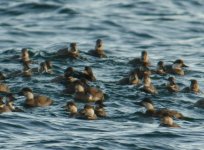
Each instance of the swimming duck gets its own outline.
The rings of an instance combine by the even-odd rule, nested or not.
[[[136,58],[128,62],[134,66],[144,66],[145,67],[150,66],[149,56],[148,55],[147,51],[142,51],[141,53],[141,57],[140,58]]]
[[[136,72],[131,72],[129,76],[124,78],[120,80],[119,81],[118,83],[122,85],[138,85],[140,82],[138,76]]]
[[[178,124],[174,123],[173,118],[172,117],[168,115],[168,113],[164,115],[161,120],[160,126],[167,127],[180,128],[180,126]]]
[[[41,95],[34,95],[32,89],[31,89],[27,87],[23,88],[19,93],[19,95],[24,95],[26,97],[25,104],[26,106],[33,107],[43,107],[48,106],[52,104],[53,104],[53,100],[52,100],[49,98],[45,96]]]
[[[199,86],[198,81],[194,79],[190,80],[191,82],[190,87],[187,87],[183,89],[183,91],[189,93],[190,92],[194,92],[192,93],[199,94],[197,93],[201,92]]]
[[[93,87],[85,86],[82,82],[78,81],[76,82],[78,82],[75,87],[75,99],[78,100],[86,102],[94,102],[100,100],[104,100],[104,96],[103,92],[99,89]]]
[[[12,112],[12,110],[6,105],[5,104],[3,101],[3,97],[0,97],[0,113],[8,112]]]
[[[180,90],[178,85],[176,84],[175,79],[174,77],[170,77],[168,78],[168,82],[166,86],[166,87],[169,92],[178,92]]]
[[[86,67],[85,65],[84,70],[80,78],[83,78],[88,80],[89,81],[96,81],[96,79],[94,75],[91,67],[87,66]]]
[[[30,63],[31,62],[28,50],[27,48],[23,48],[21,51],[21,58],[22,62],[29,62]]]
[[[172,65],[169,65],[165,66],[167,72],[170,73],[180,75],[184,75],[185,74],[183,68],[183,67],[187,67],[189,66],[185,65],[183,60],[181,59],[176,59],[178,60],[174,61]]]
[[[72,101],[71,101],[67,102],[67,103],[65,107],[66,110],[70,112],[69,117],[75,117],[79,115],[76,103]]]
[[[97,101],[95,102],[95,106],[94,110],[97,117],[106,117],[107,115],[105,109],[104,110],[105,105],[104,105],[102,100]]]
[[[156,71],[155,70],[156,74],[162,75],[165,75],[166,73],[164,65],[164,62],[163,61],[159,61],[157,64]]]
[[[141,90],[147,93],[153,94],[157,94],[158,93],[156,89],[153,84],[152,85],[151,79],[148,73],[146,73],[144,74],[143,83],[143,88],[142,86]]]
[[[135,104],[140,104],[138,105],[142,106],[146,108],[146,110],[145,114],[149,116],[156,117],[162,117],[166,115],[167,114],[171,117],[173,117],[178,119],[182,119],[185,117],[182,114],[174,110],[170,110],[165,108],[163,109],[156,110],[154,107],[152,100],[149,98],[145,98],[140,102]]]
[[[96,113],[95,115],[94,107],[88,104],[85,104],[84,108],[81,112],[81,117],[88,120],[96,120],[97,118]]]
[[[45,62],[40,63],[40,67],[39,72],[42,73],[49,73],[49,74],[53,73],[52,69],[52,65],[51,61],[47,60],[43,61]]]
[[[68,51],[68,57],[76,59],[78,56],[79,58],[79,50],[77,48],[77,44],[75,43],[70,43],[70,51]]]
[[[51,82],[53,82],[65,84],[67,81],[68,78],[69,80],[69,77],[77,78],[78,80],[78,73],[79,72],[75,71],[73,67],[70,67],[66,68],[63,75],[58,76],[51,80]]]
[[[107,57],[103,49],[104,49],[103,46],[103,41],[101,39],[97,39],[96,42],[95,49],[93,50],[91,50],[87,53],[90,55],[101,58],[106,58]]]
[[[12,93],[8,93],[6,96],[7,98],[6,102],[6,106],[13,112],[25,112],[23,110],[19,108],[14,106],[14,100],[16,100],[16,99],[13,95]]]
[[[5,84],[1,83],[0,84],[0,92],[7,93],[11,92],[10,91],[9,87]]]

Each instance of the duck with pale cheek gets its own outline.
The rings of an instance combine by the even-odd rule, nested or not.
[[[6,105],[3,101],[3,97],[0,97],[0,113],[8,112],[12,112],[12,109],[11,111],[10,106]]]
[[[75,87],[75,94],[74,98],[77,100],[85,102],[95,102],[99,100],[104,100],[104,95],[102,91],[101,90],[94,87],[86,86],[80,81],[77,81],[77,83]]]
[[[177,128],[181,128],[180,127],[178,124],[174,123],[173,119],[171,116],[170,117],[168,113],[164,115],[161,119],[161,121],[160,126],[165,127]]]
[[[165,66],[167,74],[168,73],[179,75],[185,75],[185,73],[183,69],[184,67],[188,67],[184,62],[182,59],[176,59],[178,60],[174,61],[172,65],[169,65]]]
[[[69,112],[69,117],[75,117],[79,116],[79,115],[76,103],[72,101],[68,101],[70,102],[66,102],[68,103],[64,106],[65,110]]]
[[[57,51],[55,55],[56,57],[63,58],[70,58],[75,59],[79,57],[80,55],[79,54],[79,50],[77,48],[77,44],[75,43],[70,43],[70,50],[66,47],[67,48],[63,48]]]
[[[134,71],[135,72],[131,72],[129,76],[122,79],[117,82],[121,85],[137,85],[141,82],[140,81],[136,72]]]
[[[23,48],[21,51],[21,58],[22,62],[26,62],[31,63],[30,56],[27,48]]]
[[[151,99],[149,98],[144,98],[141,102],[135,103],[138,105],[142,106],[146,108],[146,110],[145,114],[152,117],[162,117],[166,114],[169,114],[170,117],[173,117],[179,119],[184,119],[184,116],[180,113],[174,110],[170,110],[165,108],[164,109],[160,109],[156,110],[154,107],[154,105]]]
[[[146,73],[144,74],[143,83],[143,87],[140,89],[146,93],[153,94],[157,94],[158,93],[156,89],[153,84],[152,85],[151,79],[148,73]]]
[[[76,59],[80,56],[79,51],[77,48],[77,44],[75,43],[70,43],[70,50],[68,52],[68,57],[71,58]]]
[[[179,87],[176,82],[174,77],[170,77],[168,78],[168,82],[166,86],[166,87],[169,92],[179,92],[180,88],[179,90]]]
[[[14,94],[9,93],[8,95],[7,93],[5,97],[8,99],[6,99],[6,103],[3,102],[3,97],[0,97],[0,113],[9,112],[23,112],[23,110],[19,109],[19,108],[14,106],[14,102],[15,98],[13,95]]]
[[[96,120],[97,118],[96,113],[95,115],[94,107],[88,104],[87,103],[84,107],[84,109],[80,112],[81,116],[83,119],[92,120]]]
[[[29,107],[42,107],[49,106],[53,104],[53,100],[46,96],[40,95],[34,95],[32,89],[31,89],[27,87],[23,88],[19,93],[19,95],[22,95],[26,97],[25,101],[25,105]]]
[[[52,69],[52,65],[51,61],[47,60],[43,61],[45,62],[40,63],[40,67],[39,72],[41,73],[45,73],[52,74],[53,73]]]
[[[129,64],[131,64],[136,67],[137,66],[142,66],[146,67],[150,66],[150,62],[149,57],[147,51],[142,51],[141,53],[141,57],[140,58],[136,58],[132,60],[129,61]]]
[[[183,92],[190,93],[191,92],[197,94],[201,92],[200,89],[199,85],[197,80],[193,79],[189,81],[191,81],[191,82],[190,86],[183,89]]]
[[[91,50],[87,53],[90,55],[96,57],[102,58],[106,58],[107,57],[104,51],[104,45],[102,40],[101,39],[97,39],[96,42],[95,49],[93,50]]]

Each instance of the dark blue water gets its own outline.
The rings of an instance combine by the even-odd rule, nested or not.
[[[0,0],[0,70],[11,72],[21,69],[21,64],[8,59],[15,55],[20,55],[22,47],[28,47],[34,54],[31,59],[39,63],[60,48],[69,45],[70,42],[77,42],[82,55],[88,60],[53,60],[55,74],[51,75],[40,75],[34,76],[29,80],[25,78],[19,77],[6,81],[13,92],[19,91],[22,87],[29,86],[37,93],[50,96],[55,101],[54,105],[44,108],[25,109],[22,105],[24,97],[17,97],[16,105],[25,110],[25,113],[5,113],[0,115],[0,149],[30,149],[34,150],[45,149],[95,149],[143,149],[147,150],[154,149],[170,150],[174,149],[178,150],[185,149],[201,150],[204,146],[204,121],[203,117],[204,113],[203,109],[193,107],[194,102],[204,96],[203,94],[187,94],[183,93],[171,94],[160,89],[158,95],[152,97],[156,107],[160,108],[165,107],[177,110],[181,112],[186,116],[192,117],[188,120],[175,120],[182,127],[176,129],[159,127],[159,120],[154,118],[149,118],[142,115],[144,109],[133,103],[146,95],[133,86],[124,86],[118,85],[115,83],[133,68],[126,63],[133,58],[140,55],[141,50],[147,50],[150,55],[153,66],[160,60],[169,63],[181,57],[189,66],[187,73],[184,77],[175,76],[182,89],[190,84],[190,79],[197,79],[201,87],[204,91],[204,66],[203,62],[204,56],[204,4],[202,0],[171,0],[167,1],[159,0],[119,0],[115,1],[95,0],[85,0],[81,1],[77,0],[51,0],[47,1],[43,0]],[[68,118],[68,116],[61,107],[69,100],[73,100],[71,96],[64,95],[60,94],[64,87],[58,84],[50,83],[50,80],[62,73],[67,66],[72,66],[81,71],[85,65],[90,65],[98,81],[92,84],[99,87],[107,94],[105,101],[106,107],[108,114],[107,118],[91,121]],[[84,53],[93,48],[97,38],[101,38],[105,44],[105,48],[108,58],[102,59],[93,58]],[[161,84],[165,83],[168,76],[162,77],[153,75],[152,79],[156,87],[161,87]],[[38,66],[38,64],[33,64],[33,67]],[[78,104],[81,108],[84,104]]]

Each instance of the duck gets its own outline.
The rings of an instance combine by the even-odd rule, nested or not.
[[[183,91],[187,93],[191,92],[197,94],[201,92],[200,89],[199,85],[197,80],[193,79],[189,81],[191,81],[191,82],[190,86],[183,89]]]
[[[177,128],[181,128],[180,127],[178,124],[174,123],[173,118],[172,117],[168,115],[168,113],[164,115],[161,120],[160,126],[165,127]]]
[[[97,115],[95,114],[94,107],[93,106],[89,104],[85,104],[84,109],[80,112],[81,114],[81,118],[88,120],[96,120],[97,119]]]
[[[23,110],[18,107],[14,106],[14,102],[16,99],[13,95],[12,93],[9,93],[5,96],[7,97],[6,104],[12,112],[25,112]]]
[[[52,74],[53,73],[52,68],[52,64],[50,60],[45,60],[44,62],[40,63],[40,67],[39,72],[41,73],[45,73]]]
[[[19,95],[22,95],[26,97],[25,102],[25,106],[32,107],[42,107],[49,106],[53,104],[53,100],[46,96],[42,95],[34,95],[32,89],[28,87],[26,87],[22,89],[21,90],[19,93]]]
[[[150,62],[149,57],[147,51],[142,51],[141,53],[141,57],[140,58],[136,58],[132,60],[129,61],[129,64],[132,64],[134,66],[142,66],[146,67],[150,66]]]
[[[157,64],[156,70],[155,73],[161,75],[165,75],[166,74],[165,65],[164,67],[164,62],[163,61],[159,61]]]
[[[69,111],[69,117],[77,117],[79,115],[76,103],[73,101],[68,101],[66,105],[65,107],[64,105],[65,110],[68,111]]]
[[[79,57],[80,56],[79,51],[77,48],[77,44],[75,43],[70,43],[70,51],[68,51],[68,57],[75,59]]]
[[[71,58],[75,59],[79,57],[80,55],[79,54],[79,50],[77,48],[77,44],[75,42],[71,42],[73,43],[70,43],[70,51],[67,47],[65,48],[60,49],[56,52],[55,56],[57,57],[64,58]]]
[[[27,48],[23,48],[21,51],[21,61],[24,62],[29,62],[30,63],[31,62],[29,53]]]
[[[98,100],[100,101],[96,101],[95,104],[94,110],[97,117],[106,117],[107,115],[107,114],[104,108],[106,106],[104,105],[102,100]]]
[[[12,112],[12,111],[9,106],[6,105],[3,101],[3,97],[0,97],[0,113],[8,112]]]
[[[89,81],[96,81],[96,77],[94,75],[91,67],[90,66],[86,66],[85,65],[84,70],[81,76],[81,77],[78,78],[83,78]]]
[[[74,78],[78,79],[78,75],[79,76],[77,71],[75,71],[73,67],[68,67],[64,70],[64,74],[62,75],[60,75],[51,80],[51,82],[59,83],[64,84],[67,82],[67,78],[68,80],[71,76],[72,78],[70,79]]]
[[[171,117],[173,117],[179,119],[183,119],[185,118],[184,115],[174,110],[170,110],[165,108],[156,110],[154,107],[154,105],[151,99],[146,97],[147,98],[145,98],[141,101],[139,103],[135,103],[146,108],[146,110],[145,114],[148,116],[154,117],[158,117],[160,118],[166,115],[167,114]]]
[[[180,89],[178,85],[177,85],[175,80],[177,80],[173,77],[169,77],[168,79],[168,83],[167,83],[166,87],[169,92],[179,92]]]
[[[172,65],[169,65],[165,66],[167,73],[169,73],[183,76],[184,75],[185,75],[183,68],[184,67],[188,67],[184,62],[182,59],[178,59],[174,61]]]
[[[104,95],[102,91],[101,90],[94,87],[86,86],[80,81],[77,81],[75,88],[75,93],[74,98],[77,100],[85,102],[95,102],[99,100],[104,100]]]
[[[102,58],[106,58],[107,57],[104,51],[103,41],[101,39],[97,39],[96,42],[95,49],[93,50],[91,50],[87,53],[90,55],[96,57]]]
[[[139,85],[140,81],[138,76],[137,73],[138,72],[131,72],[129,76],[122,79],[117,82],[121,85]]]
[[[140,89],[146,93],[153,94],[157,94],[158,93],[156,88],[154,86],[151,81],[151,79],[148,73],[145,73],[143,79],[143,87]]]

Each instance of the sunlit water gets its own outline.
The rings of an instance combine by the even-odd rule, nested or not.
[[[119,0],[115,1],[95,0],[86,0],[82,1],[76,0],[52,0],[48,1],[40,0],[12,0],[14,1],[0,0],[0,70],[7,73],[22,69],[20,62],[8,59],[15,55],[20,55],[22,48],[27,47],[33,53],[32,58],[36,63],[31,66],[36,67],[41,62],[60,48],[68,46],[70,42],[77,42],[81,54],[87,60],[74,60],[58,59],[52,60],[54,67],[54,75],[35,75],[30,79],[19,77],[12,79],[6,81],[12,92],[17,92],[23,87],[29,86],[37,93],[50,96],[55,101],[54,105],[44,108],[25,109],[22,105],[24,98],[17,95],[16,105],[25,110],[25,113],[5,113],[0,115],[0,149],[50,149],[131,149],[160,149],[165,150],[180,149],[203,149],[204,145],[204,118],[203,120],[204,109],[193,107],[193,105],[196,101],[204,96],[203,94],[189,94],[183,93],[171,94],[162,89],[162,84],[166,83],[167,76],[152,75],[153,84],[159,89],[159,94],[155,96],[148,95],[154,102],[157,108],[168,108],[177,110],[192,119],[186,120],[175,120],[182,128],[175,129],[159,127],[159,119],[151,118],[143,116],[144,109],[133,103],[140,100],[146,95],[139,91],[137,87],[131,86],[122,86],[115,83],[128,73],[132,68],[127,62],[132,59],[139,56],[142,50],[147,50],[150,56],[153,68],[160,59],[167,63],[172,63],[175,59],[182,58],[189,66],[187,73],[184,77],[176,76],[177,81],[182,89],[190,84],[190,79],[197,79],[201,87],[204,91],[204,77],[203,73],[204,45],[204,4],[202,0],[171,0],[167,1],[161,0]],[[91,66],[97,78],[97,82],[91,84],[100,88],[106,93],[105,103],[108,116],[107,118],[91,121],[69,118],[66,112],[61,108],[68,100],[72,100],[71,96],[60,94],[64,87],[58,84],[49,82],[56,76],[62,74],[65,68],[72,66],[78,70],[82,70],[85,65]],[[108,58],[99,59],[86,55],[87,50],[93,49],[97,38],[101,38],[105,44],[105,48]],[[84,104],[78,103],[79,107],[83,107]]]

